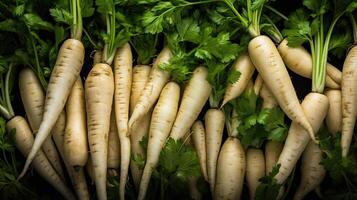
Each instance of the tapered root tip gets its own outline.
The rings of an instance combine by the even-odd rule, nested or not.
[[[28,169],[31,162],[29,159],[27,159],[24,167],[22,171],[18,177],[17,180],[18,182],[23,176],[24,178],[24,176],[26,173]]]
[[[224,106],[225,105],[227,104],[229,100],[224,99],[220,107],[221,110]]]

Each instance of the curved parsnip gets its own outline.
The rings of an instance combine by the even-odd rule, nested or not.
[[[249,190],[250,198],[251,199],[255,199],[255,195],[256,189],[259,185],[260,184],[259,179],[265,176],[265,160],[263,151],[259,149],[250,148],[247,150],[246,157],[246,162],[247,167],[246,168],[246,177]]]
[[[38,78],[34,72],[30,68],[26,68],[20,71],[19,78],[19,86],[20,94],[24,107],[30,126],[34,134],[36,134],[40,125],[42,120],[44,100],[45,100],[45,95],[41,84]],[[48,137],[44,142],[42,148],[43,151],[51,164],[64,181],[65,178],[64,173],[61,163],[60,157],[58,153],[54,143],[51,137]]]
[[[151,120],[150,127],[147,150],[147,157],[145,166],[141,180],[139,192],[138,196],[138,200],[143,200],[145,197],[152,173],[157,164],[159,160],[160,153],[165,144],[166,139],[169,135],[171,129],[177,113],[179,100],[180,96],[180,88],[177,84],[173,82],[169,82],[163,89],[160,95],[158,102],[154,108]]]
[[[121,158],[120,149],[120,144],[117,127],[116,125],[115,112],[114,108],[112,108],[112,110],[110,120],[110,127],[108,137],[108,149],[107,168],[110,169],[119,169],[120,165],[120,156]]]
[[[101,63],[95,65],[90,72],[85,83],[85,91],[87,115],[87,121],[89,144],[91,156],[93,163],[97,195],[99,200],[103,200],[107,199],[106,186],[107,160],[108,138],[110,123],[110,117],[112,106],[114,91],[114,79],[111,67],[107,64]]]
[[[192,133],[191,137],[198,156],[200,162],[201,172],[205,180],[208,181],[207,171],[206,146],[206,135],[204,126],[202,122],[201,121],[197,121],[193,124],[192,129]]]
[[[281,164],[278,174],[275,177],[278,184],[283,184],[292,171],[301,155],[304,150],[311,139],[305,129],[293,121],[289,129],[288,135],[285,142],[284,147],[279,157],[278,164]],[[305,98],[302,103],[302,107],[305,113],[315,132],[319,130],[322,123],[327,113],[329,105],[328,98],[324,95],[317,93],[309,93]]]
[[[357,99],[357,46],[354,46],[349,52],[344,62],[343,69],[343,74],[341,87],[342,99],[342,132],[341,139],[342,155],[347,156],[350,146],[352,140],[353,132],[355,124],[357,112],[357,103],[356,105]]]
[[[33,161],[33,165],[39,175],[52,185],[64,198],[69,199],[75,199],[75,198],[70,189],[66,185],[61,178],[56,172],[49,162],[42,150],[39,150],[35,157]],[[26,157],[30,151],[34,141],[34,136],[33,138],[32,132],[28,124],[24,118],[20,116],[16,116],[6,123],[6,127],[7,131],[16,130],[15,138],[16,144],[17,149]]]
[[[306,129],[312,139],[316,141],[315,137],[314,132],[310,124],[305,115],[297,97],[296,93],[289,75],[282,59],[275,45],[269,37],[261,35],[254,38],[249,42],[248,48],[250,57],[254,65],[263,79],[265,84],[270,90],[273,94],[282,109],[291,120],[295,122],[299,125]]]
[[[28,168],[36,154],[42,146],[44,142],[48,137],[60,114],[64,108],[65,104],[73,85],[79,76],[84,60],[84,47],[81,41],[74,39],[67,39],[62,45],[59,51],[58,56],[49,81],[47,90],[42,121],[40,125],[39,130],[35,139],[34,144],[27,158],[24,168],[19,177],[20,178],[25,174]]]
[[[75,170],[72,165],[71,167],[68,163],[64,153],[64,139],[66,123],[66,116],[65,112],[61,112],[61,113],[56,123],[51,132],[54,141],[61,156],[63,160],[68,173],[75,191],[79,200],[89,200],[90,198],[89,192],[87,186],[86,179],[84,174],[84,170],[81,166]]]
[[[342,121],[342,101],[341,90],[329,90],[324,92],[327,97],[328,97],[329,101],[329,109],[326,118],[326,124],[328,129],[331,134],[336,135],[338,131],[339,132],[341,131]]]
[[[169,80],[170,75],[169,72],[163,70],[159,68],[159,65],[168,62],[172,55],[171,51],[166,46],[160,53],[154,62],[153,67],[150,73],[149,79],[133,111],[128,124],[129,128],[131,129],[133,124],[145,115],[153,106],[157,100],[159,96],[162,89]]]
[[[250,58],[247,54],[242,54],[244,55],[239,56],[233,65],[233,67],[236,71],[240,72],[240,75],[239,80],[232,84],[228,84],[221,107],[222,107],[231,100],[237,97],[243,92],[247,85],[249,81],[252,77],[255,70],[254,66]]]
[[[215,186],[214,199],[217,200],[225,199],[230,200],[240,200],[243,187],[244,178],[246,167],[245,153],[243,148],[240,142],[237,138],[232,137],[228,137],[223,145],[221,150],[219,156],[217,164],[217,178]]]
[[[288,42],[286,38],[279,44],[278,49],[280,54],[285,63],[290,70],[303,77],[311,79],[312,75],[312,60],[311,56],[307,50],[301,46],[292,48],[287,45]],[[333,66],[327,62],[326,69],[326,86],[333,89],[339,89],[341,81],[342,75],[341,71],[340,71]]]
[[[318,187],[323,180],[325,176],[326,171],[322,165],[320,165],[320,161],[321,162],[323,157],[323,153],[317,144],[314,143],[310,141],[305,150],[302,157],[301,172],[301,180],[293,199],[296,200],[301,200],[310,192]]]
[[[133,77],[131,90],[130,105],[130,115],[133,110],[139,99],[141,94],[144,89],[147,82],[149,78],[151,67],[147,65],[136,65],[133,69]],[[140,143],[143,137],[148,135],[151,115],[152,111],[150,111],[145,115],[144,115],[142,119],[137,122],[133,124],[131,131],[130,137],[131,143],[131,149],[132,155],[140,155],[145,158],[145,152]],[[130,168],[133,179],[134,184],[136,189],[138,190],[142,174],[142,171],[131,159]]]
[[[115,83],[114,100],[116,121],[119,135],[121,159],[119,191],[120,197],[121,200],[125,200],[125,187],[128,176],[131,152],[130,153],[131,148],[128,128],[129,108],[130,96],[132,77],[132,54],[130,45],[127,43],[120,48],[118,48],[114,59],[114,77]]]
[[[205,117],[206,139],[206,147],[207,157],[206,155],[207,163],[207,170],[208,182],[210,185],[212,196],[214,196],[214,191],[216,176],[217,159],[220,151],[221,146],[222,138],[225,122],[225,117],[223,111],[218,109],[210,109],[206,112]]]
[[[176,140],[180,139],[187,133],[198,116],[209,97],[211,93],[211,86],[207,80],[208,71],[207,68],[201,66],[196,68],[193,73],[192,77],[188,83],[184,91],[179,110],[172,129],[170,135],[170,137]]]
[[[66,107],[67,121],[65,130],[64,141],[64,151],[67,161],[70,166],[76,167],[80,166],[81,167],[85,166],[88,158],[88,143],[87,139],[86,118],[84,90],[81,78],[79,77],[75,83],[73,87],[69,97],[67,101]]]
[[[278,104],[275,98],[271,92],[264,83],[263,86],[262,86],[260,91],[260,95],[263,100],[262,108],[263,106],[263,108],[267,108],[269,109],[273,108],[278,105]]]

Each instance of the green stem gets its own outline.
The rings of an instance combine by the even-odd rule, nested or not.
[[[12,66],[10,63],[9,69],[6,75],[5,84],[5,97],[8,110],[9,113],[12,117],[15,116],[11,103],[10,94],[10,90],[9,85],[10,81],[10,77],[12,70]]]
[[[271,26],[272,24],[273,29],[269,29],[268,31],[270,31],[265,34],[268,34],[276,43],[280,44],[283,39],[283,37],[280,31],[279,30],[270,18],[271,17],[266,16],[265,17],[269,23]]]
[[[35,65],[37,74],[39,78],[41,84],[44,89],[48,88],[47,87],[47,83],[44,77],[42,70],[40,66],[37,50],[33,37],[31,33],[31,31],[29,27],[27,27],[29,32],[29,35],[31,43],[35,57]]]
[[[81,12],[81,9],[80,0],[71,0],[70,6],[71,10],[70,8],[73,17],[71,33],[71,38],[79,40],[81,40],[83,28]]]
[[[288,17],[283,14],[274,8],[268,5],[265,5],[266,8],[270,10],[277,15],[283,19],[287,21],[289,20]]]
[[[7,120],[11,119],[13,116],[8,112],[6,108],[1,105],[0,106],[0,112],[3,117]]]
[[[250,28],[248,27],[249,25],[248,20],[241,16],[240,14],[235,8],[233,4],[234,3],[228,0],[224,0],[224,1],[226,4],[238,18],[241,22],[243,25],[244,26],[247,28]]]
[[[349,15],[351,22],[353,30],[353,33],[354,43],[357,44],[357,26],[356,21],[352,13],[349,14]]]
[[[90,43],[93,45],[94,49],[99,49],[100,48],[99,45],[96,44],[89,34],[84,28],[83,30],[84,34],[86,35]]]

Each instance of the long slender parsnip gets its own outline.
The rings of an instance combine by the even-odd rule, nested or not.
[[[207,80],[208,70],[204,67],[197,67],[194,71],[192,77],[188,83],[184,91],[180,106],[177,117],[174,124],[172,129],[170,135],[174,140],[181,139],[184,135],[184,134],[188,132],[194,122],[197,118],[202,109],[209,97],[211,93],[211,86]]]
[[[85,92],[87,116],[88,137],[91,156],[93,163],[93,165],[97,195],[99,200],[103,200],[107,199],[106,186],[107,160],[108,136],[110,124],[110,116],[112,108],[114,89],[114,79],[111,67],[108,64],[100,63],[94,66],[87,77],[85,84]]]
[[[27,158],[24,168],[19,177],[20,178],[25,174],[28,168],[36,154],[42,146],[42,145],[49,135],[58,118],[64,107],[71,90],[75,82],[79,76],[84,60],[84,47],[81,41],[74,39],[67,39],[62,45],[59,51],[58,56],[49,81],[48,86],[46,94],[43,117],[37,135],[35,139],[34,144]]]
[[[165,144],[166,139],[168,137],[178,110],[178,106],[180,95],[180,89],[179,85],[173,82],[169,82],[163,89],[160,95],[158,102],[155,107],[151,119],[149,137],[148,139],[147,156],[145,167],[143,173],[143,175],[141,179],[139,192],[138,196],[138,200],[143,200],[145,197],[152,173],[157,164],[159,160],[160,153]]]
[[[75,191],[79,200],[89,200],[90,198],[83,167],[77,167],[76,170],[71,166],[69,164],[66,159],[64,151],[64,142],[66,122],[66,116],[65,112],[61,112],[61,113],[56,123],[51,132],[53,138],[59,152],[63,160],[68,173]]]
[[[249,55],[254,65],[258,71],[264,81],[265,85],[268,87],[275,97],[279,105],[289,118],[296,123],[306,129],[312,139],[316,141],[315,135],[313,130],[310,124],[305,115],[297,97],[296,93],[289,75],[282,59],[275,45],[269,37],[261,35],[254,38],[250,41],[248,47]]]
[[[29,123],[32,130],[34,134],[36,134],[42,120],[44,100],[45,100],[45,95],[41,84],[38,78],[34,72],[30,68],[26,68],[20,71],[19,78],[19,86],[20,94]],[[55,145],[51,137],[48,137],[44,142],[42,148],[43,151],[53,167],[59,174],[64,181],[64,177],[65,178],[63,169],[61,163],[60,157],[58,153]]]
[[[301,200],[310,192],[318,187],[323,180],[325,176],[326,171],[322,165],[319,163],[321,162],[323,157],[323,153],[318,145],[310,141],[302,155],[301,174],[301,180],[293,199],[296,200]]]
[[[144,89],[147,82],[149,78],[151,67],[147,65],[136,65],[133,69],[133,74],[131,91],[130,104],[130,114],[131,114],[140,97],[141,94]],[[139,155],[145,158],[145,152],[140,143],[143,137],[148,135],[151,115],[151,110],[145,115],[144,115],[142,119],[137,122],[133,124],[131,131],[130,137],[131,143],[131,154],[135,156]],[[133,179],[134,184],[136,189],[139,189],[139,186],[142,174],[142,171],[131,159],[130,168]]]
[[[207,163],[207,168],[208,182],[210,185],[212,196],[214,196],[214,191],[216,176],[217,161],[222,141],[222,137],[225,124],[225,117],[223,111],[218,109],[210,109],[206,112],[205,117],[206,139],[206,149],[207,157],[206,155]]]
[[[200,162],[201,172],[205,180],[208,181],[207,170],[207,161],[206,156],[207,158],[206,151],[206,134],[204,126],[202,122],[200,121],[196,121],[193,125],[191,129],[192,133],[191,137],[195,148],[197,152],[198,157]]]
[[[81,78],[79,77],[75,83],[73,87],[70,95],[67,101],[66,107],[67,121],[65,130],[64,141],[63,147],[66,158],[69,165],[75,167],[82,167],[86,164],[88,157],[88,143],[87,139],[86,116],[84,90]]]
[[[219,156],[217,164],[217,178],[215,186],[214,199],[218,200],[222,199],[226,199],[239,200],[242,192],[246,167],[246,162],[245,153],[243,148],[240,142],[237,138],[232,137],[228,137],[223,145],[221,150]]]
[[[51,165],[47,158],[41,149],[35,157],[33,161],[33,165],[37,172],[42,177],[48,182],[65,198],[70,200],[75,198],[70,189],[66,185]],[[20,116],[16,116],[7,122],[6,128],[9,132],[14,129],[16,130],[15,138],[16,144],[17,149],[26,157],[30,151],[34,141],[34,136],[33,138],[32,132],[27,122],[24,118]]]
[[[247,85],[249,81],[252,77],[255,70],[254,66],[248,54],[244,54],[240,56],[239,56],[233,65],[234,69],[239,72],[240,72],[240,75],[239,80],[232,84],[228,84],[221,107],[222,107],[229,101],[237,97],[243,92]]]
[[[342,132],[341,139],[342,155],[347,156],[349,150],[353,135],[353,131],[355,124],[357,112],[357,103],[356,105],[357,99],[357,46],[354,46],[349,52],[344,62],[341,88],[342,96]]]
[[[121,152],[120,160],[121,158],[120,177],[119,192],[121,200],[125,200],[125,187],[128,176],[129,166],[130,162],[131,148],[128,128],[129,110],[130,94],[131,90],[132,74],[132,54],[130,45],[127,43],[122,46],[123,47],[118,48],[114,60],[114,79],[115,83],[114,100],[116,121],[119,135],[120,143],[120,154]]]
[[[159,96],[162,89],[169,80],[170,75],[169,72],[159,69],[159,65],[164,63],[168,63],[172,55],[171,51],[166,46],[160,53],[154,62],[153,67],[151,71],[149,79],[134,109],[130,118],[128,126],[131,130],[133,124],[145,115],[153,106],[157,100]]]
[[[279,157],[278,164],[281,164],[278,174],[275,177],[278,184],[283,184],[292,171],[301,155],[304,150],[309,142],[310,138],[306,130],[293,121],[289,129],[288,135],[285,142],[284,147]],[[322,123],[327,113],[329,105],[328,99],[325,95],[317,93],[309,93],[305,98],[302,103],[302,107],[312,126],[315,132],[319,130]]]

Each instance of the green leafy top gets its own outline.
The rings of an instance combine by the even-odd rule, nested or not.
[[[147,27],[144,23],[144,29],[151,33],[157,34],[162,33],[165,37],[166,45],[173,51],[173,55],[169,63],[161,65],[161,68],[170,72],[174,80],[180,83],[185,83],[190,77],[194,69],[201,65],[206,66],[209,72],[208,79],[213,88],[212,96],[210,101],[212,106],[217,107],[224,93],[225,87],[227,80],[228,74],[226,69],[241,52],[245,50],[245,45],[234,44],[231,40],[232,36],[237,34],[237,30],[230,27],[225,23],[221,24],[213,22],[213,18],[205,18],[206,10],[195,9],[183,10],[172,12],[164,13],[165,19],[170,18],[170,23],[162,21],[162,28],[155,29],[155,32],[151,32],[151,26]],[[235,75],[230,76],[229,81],[235,81],[234,78],[240,78]],[[162,2],[155,6],[172,4]],[[191,3],[182,1],[185,5]],[[153,11],[150,10],[151,15]]]
[[[278,197],[281,186],[282,185],[279,185],[274,177],[278,174],[280,166],[280,164],[278,165],[273,167],[272,171],[266,176],[263,177],[258,180],[262,183],[260,183],[256,190],[254,199],[257,200],[262,200],[266,199],[270,200],[277,199]]]
[[[340,133],[333,137],[328,133],[327,128],[323,126],[319,131],[319,135],[321,135],[320,148],[325,152],[327,156],[321,161],[321,163],[327,171],[327,179],[332,183],[327,186],[331,188],[326,188],[326,191],[333,191],[333,194],[326,193],[325,195],[333,197],[334,194],[336,198],[344,199],[348,199],[348,197],[355,197],[353,199],[357,197],[357,159],[356,154],[351,154],[347,157],[343,157],[341,151],[341,137]],[[355,142],[351,147],[351,152],[356,152],[357,147]]]
[[[97,9],[98,13],[102,15],[105,21],[106,27],[106,32],[100,34],[101,38],[104,42],[103,57],[103,61],[110,65],[113,61],[115,54],[117,48],[121,46],[130,39],[131,34],[129,30],[131,28],[131,24],[127,20],[126,16],[122,13],[125,11],[115,8],[121,2],[118,0],[96,0]]]
[[[171,193],[183,193],[177,190],[183,189],[187,189],[185,185],[189,178],[198,177],[200,176],[200,170],[198,158],[196,151],[190,146],[185,145],[181,140],[176,140],[169,138],[166,143],[160,154],[159,161],[153,173],[153,182],[159,182],[160,185],[161,199],[165,199],[164,195],[168,195]],[[140,168],[144,168],[145,162],[145,158],[139,155],[137,155],[132,157],[136,165]],[[147,138],[144,137],[141,143],[142,147],[146,150],[147,144]],[[152,187],[156,186],[154,184],[149,185]],[[155,190],[155,188],[152,188],[150,190]],[[151,199],[158,199],[158,195],[156,198]]]
[[[64,24],[71,26],[71,37],[76,39],[81,40],[83,28],[83,22],[82,18],[84,18],[92,16],[94,12],[94,9],[92,0],[57,0],[57,1],[54,5],[57,7],[50,9],[50,13],[56,22]]]
[[[241,141],[243,145],[247,147],[250,146],[260,148],[264,141],[268,139],[273,141],[282,142],[284,141],[287,135],[288,128],[284,121],[284,114],[280,108],[276,107],[270,109],[266,108],[262,108],[261,103],[261,99],[255,94],[254,89],[249,89],[234,101],[230,102],[230,104],[237,114],[238,122],[239,126],[237,127],[238,133],[238,137]]]
[[[333,2],[326,0],[304,0],[303,2],[304,8],[299,9],[292,14],[286,24],[286,28],[283,32],[287,37],[288,41],[288,45],[294,47],[300,45],[305,42],[309,42],[311,50],[313,64],[312,77],[312,91],[322,93],[324,89],[327,58],[329,49],[335,48],[339,54],[338,47],[344,47],[349,38],[345,33],[332,35],[332,32],[338,20],[346,13],[350,13],[357,7],[357,3],[355,1],[349,0]]]

